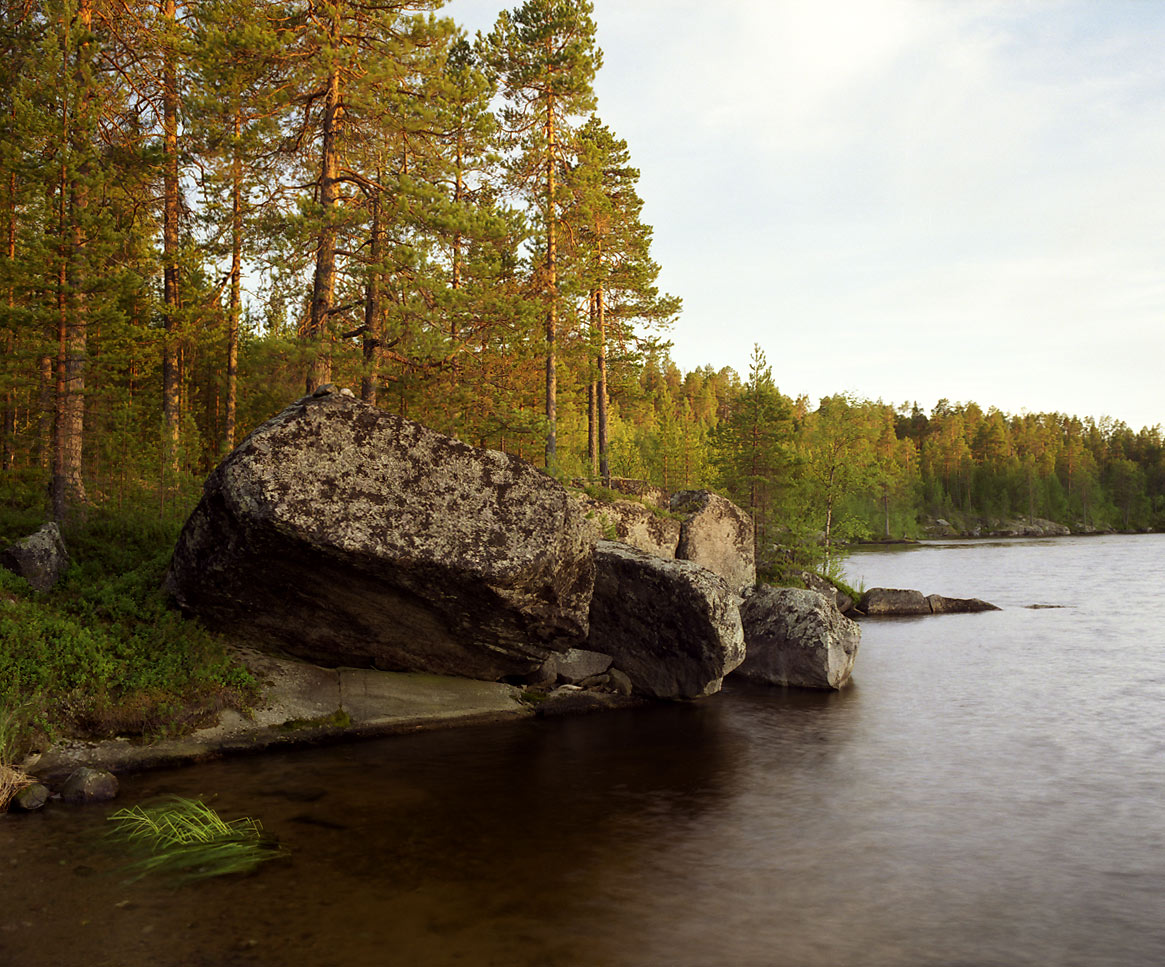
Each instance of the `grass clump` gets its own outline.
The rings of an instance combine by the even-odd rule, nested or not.
[[[16,710],[6,707],[0,707],[0,813],[6,812],[11,801],[21,790],[33,784],[34,780],[14,764],[20,756],[22,728],[20,723],[22,710]]]
[[[227,821],[203,801],[173,797],[154,805],[146,806],[139,805],[118,810],[107,817],[114,825],[110,837],[138,857],[126,867],[135,880],[151,874],[164,874],[185,883],[219,876],[252,872],[259,864],[288,854],[275,840],[265,834],[259,821],[248,817]]]

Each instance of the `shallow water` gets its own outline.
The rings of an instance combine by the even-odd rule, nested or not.
[[[52,808],[37,816],[0,818],[0,962],[30,965],[564,965],[854,965],[1156,965],[1165,963],[1165,645],[1154,605],[1165,578],[1165,537],[1151,536],[956,544],[854,554],[849,569],[854,582],[984,598],[1005,608],[995,613],[864,622],[854,687],[835,695],[732,686],[711,700],[574,719],[526,722],[233,760],[127,778],[118,806],[166,793],[208,797],[225,816],[256,815],[292,854],[248,876],[175,889],[156,882],[127,883],[96,838],[111,807]]]

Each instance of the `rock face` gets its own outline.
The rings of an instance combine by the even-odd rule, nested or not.
[[[720,689],[723,677],[739,665],[745,654],[738,598],[724,579],[691,562],[661,560],[615,542],[601,541],[595,546],[595,586],[590,612],[590,649],[612,656],[614,668],[628,675],[636,693],[664,699],[691,698],[712,694]]]
[[[633,501],[619,500],[608,502],[580,496],[577,504],[589,527],[589,533],[593,541],[605,539],[615,540],[661,558],[674,559],[681,534],[680,520],[660,516],[643,504]]]
[[[726,499],[706,491],[682,491],[671,497],[671,511],[684,515],[678,546],[674,556],[678,559],[692,561],[724,578],[734,593],[756,584],[753,522],[745,511]]]
[[[760,586],[746,597],[740,609],[747,649],[747,658],[733,674],[758,683],[819,689],[839,689],[849,682],[860,644],[860,629],[856,623],[842,615],[830,598],[816,591]]]
[[[551,655],[585,641],[594,570],[589,540],[564,488],[526,462],[502,453],[474,448],[325,387],[290,406],[254,431],[206,480],[203,498],[182,530],[167,576],[167,586],[181,605],[213,625],[321,664],[375,666],[386,670],[421,671],[484,679],[531,673]]]
[[[56,521],[44,525],[33,534],[0,551],[0,566],[23,577],[34,590],[44,592],[54,587],[69,563],[69,557]]]
[[[932,613],[937,614],[962,613],[972,613],[1001,610],[996,606],[977,598],[950,598],[935,594],[926,597]]]
[[[914,590],[879,588],[870,588],[863,596],[859,607],[868,616],[906,616],[931,614],[931,607],[921,592]]]

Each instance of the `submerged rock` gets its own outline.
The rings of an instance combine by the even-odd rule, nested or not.
[[[601,540],[595,547],[596,576],[590,615],[590,648],[612,656],[614,668],[626,674],[636,693],[666,699],[693,698],[719,691],[724,676],[740,664],[745,655],[738,598],[722,577],[689,561],[659,559],[618,543]]]
[[[36,781],[16,793],[9,804],[10,811],[19,812],[31,812],[42,808],[48,801],[51,794],[49,789],[43,784]]]
[[[869,616],[909,616],[935,614],[970,613],[1001,610],[996,606],[977,598],[951,598],[935,594],[927,596],[916,590],[872,588],[863,595],[859,609]]]
[[[748,656],[733,674],[758,683],[820,689],[841,689],[850,679],[859,647],[861,632],[857,623],[842,615],[829,597],[813,590],[760,586],[745,598],[741,612]]]
[[[111,772],[87,767],[81,767],[70,773],[61,790],[62,801],[73,804],[80,804],[109,801],[117,797],[119,786],[118,780]]]
[[[208,623],[311,661],[492,679],[531,673],[551,655],[585,641],[594,571],[589,540],[564,488],[528,463],[503,453],[475,448],[339,393],[320,391],[293,404],[254,431],[206,480],[203,497],[183,529],[169,568],[166,585],[184,609],[197,613]]]
[[[735,593],[756,584],[755,554],[753,521],[746,511],[725,498],[707,491],[681,491],[671,497],[671,510],[684,516],[675,558],[693,562],[721,576]]]
[[[58,524],[54,521],[44,525],[31,535],[3,549],[0,553],[0,566],[17,574],[26,580],[33,589],[40,592],[48,591],[56,585],[62,573],[68,568],[70,561]]]
[[[926,599],[933,614],[973,613],[1002,610],[996,606],[977,598],[951,598],[936,594],[931,594]]]

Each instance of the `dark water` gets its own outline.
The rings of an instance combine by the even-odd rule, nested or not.
[[[957,545],[856,554],[849,568],[856,581],[994,600],[1001,613],[865,622],[854,687],[837,696],[734,687],[707,701],[592,717],[446,732],[248,759],[129,778],[119,806],[167,792],[210,797],[222,814],[257,816],[292,852],[249,877],[175,889],[151,882],[125,883],[93,839],[109,810],[99,807],[0,820],[0,964],[69,965],[766,965],[868,967],[879,965],[1165,965],[1165,641],[1157,601],[1165,581],[1165,539],[1155,536]]]

